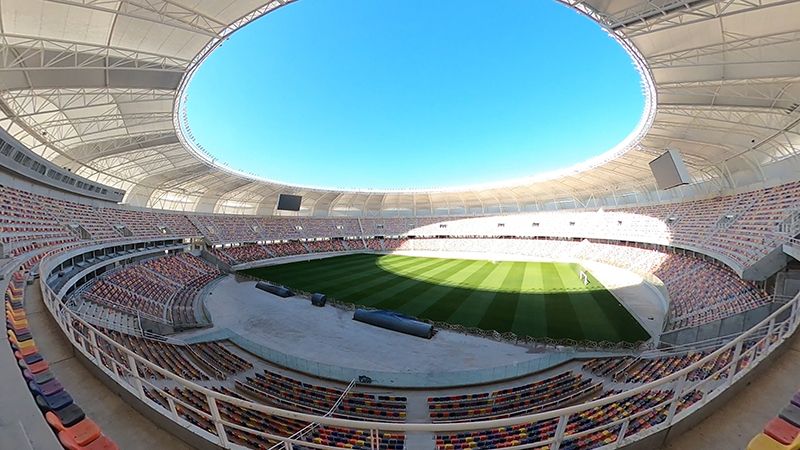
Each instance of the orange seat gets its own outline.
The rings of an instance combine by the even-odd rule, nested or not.
[[[104,435],[101,434],[93,440],[83,445],[78,444],[76,440],[66,431],[58,432],[58,438],[65,449],[70,450],[118,450],[118,446],[110,439]]]
[[[95,440],[101,435],[101,431],[95,422],[87,417],[76,424],[59,432],[59,435],[65,433],[69,435],[69,439],[80,446],[84,446]]]

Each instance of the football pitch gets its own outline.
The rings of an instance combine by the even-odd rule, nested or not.
[[[502,262],[387,255],[357,254],[244,270],[246,274],[306,292],[320,292],[340,301],[399,312],[413,317],[501,332],[513,332],[518,335],[544,338],[623,342],[634,342],[648,339],[649,335],[609,291],[579,264],[554,262]],[[580,280],[579,271],[586,271],[590,282],[587,286]]]

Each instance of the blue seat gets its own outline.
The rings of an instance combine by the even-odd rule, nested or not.
[[[84,419],[86,416],[82,409],[77,405],[73,403],[59,410],[53,411],[65,427],[70,427]]]
[[[33,380],[38,384],[42,384],[54,379],[54,375],[48,370],[35,374],[31,373],[29,369],[24,369],[23,375],[27,381]]]
[[[36,353],[34,353],[34,354],[23,357],[24,360],[26,364],[30,365],[43,360],[43,358],[40,354]]]
[[[62,409],[73,403],[73,399],[67,392],[63,390],[55,394],[47,396],[43,395],[36,395],[36,403],[43,411],[58,410]]]

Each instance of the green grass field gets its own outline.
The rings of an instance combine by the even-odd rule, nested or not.
[[[632,342],[648,339],[648,334],[607,289],[589,273],[590,284],[585,287],[579,278],[579,271],[584,269],[579,264],[544,262],[500,262],[387,255],[358,254],[244,270],[247,274],[307,292],[321,292],[338,300],[371,307],[396,311],[410,316],[472,327],[535,337],[599,341]]]

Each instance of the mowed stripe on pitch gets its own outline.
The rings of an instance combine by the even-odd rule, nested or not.
[[[466,261],[454,260],[445,260],[441,264],[423,273],[419,274],[414,278],[405,278],[403,282],[392,287],[382,292],[384,298],[385,299],[374,305],[379,308],[386,309],[393,309],[405,313],[410,313],[403,307],[416,298],[424,297],[428,291],[437,288],[442,292],[439,296],[433,296],[430,301],[434,301],[443,294],[451,287],[434,284],[423,281],[427,278],[434,278],[440,274],[444,275],[456,273],[470,263]]]
[[[575,309],[568,294],[563,291],[564,286],[555,264],[549,263],[543,263],[543,277],[549,284],[557,289],[562,290],[562,292],[555,292],[548,295],[545,302],[548,325],[548,336],[555,338],[586,339],[580,322],[577,318]]]
[[[332,283],[332,288],[336,290],[341,295],[345,295],[352,290],[362,290],[378,283],[391,281],[398,276],[394,273],[387,271],[376,264],[376,260],[374,259],[358,269],[358,272],[350,274],[350,276],[338,276],[327,280]],[[414,270],[420,270],[426,267],[435,265],[437,261],[429,261],[423,262],[410,259],[396,261],[397,266],[402,268],[408,267]]]
[[[350,260],[347,256],[343,256],[302,262],[298,262],[247,270],[245,272],[250,273],[264,279],[298,288],[308,287],[312,284],[322,286],[328,286],[327,282],[333,280],[337,283],[344,278],[355,279],[363,275],[365,267],[374,269],[374,257],[370,255],[353,255]],[[407,264],[413,264],[410,260]],[[295,285],[300,282],[303,285]]]
[[[524,293],[520,297],[517,307],[517,311],[512,326],[512,331],[520,335],[527,335],[537,337],[546,337],[548,332],[547,325],[548,322],[546,312],[545,300],[546,296],[538,293]],[[536,283],[540,284],[543,277],[542,272],[542,264],[530,264],[526,269],[526,274],[524,287]]]
[[[486,261],[484,267],[469,278],[470,283],[474,282],[476,286],[470,295],[466,298],[462,304],[453,314],[450,319],[452,322],[461,324],[470,327],[477,327],[480,322],[488,312],[494,297],[495,292],[480,290],[477,286],[481,285],[487,280],[495,278],[504,279],[511,267],[509,264],[499,264]]]
[[[597,341],[614,341],[618,340],[619,336],[614,328],[609,326],[605,313],[596,303],[591,293],[584,291],[580,291],[568,290],[566,293],[572,305],[577,319],[580,324],[584,335],[586,339]],[[583,269],[576,265],[572,264],[568,265],[559,265],[555,266],[556,270],[561,278],[566,283],[573,283],[573,279],[580,280],[579,272]],[[582,286],[582,282],[578,285]]]
[[[589,277],[591,284],[603,288],[589,291],[598,307],[604,311],[607,320],[607,324],[615,329],[618,335],[620,340],[632,341],[646,340],[651,336],[627,310],[611,291],[607,290],[590,272]]]
[[[379,274],[373,275],[372,279],[360,284],[350,283],[338,289],[339,294],[338,298],[344,301],[365,301],[364,305],[370,306],[386,298],[385,291],[395,285],[409,280],[394,273],[381,270]],[[421,274],[433,268],[447,263],[447,260],[435,259],[427,259],[429,260],[418,261],[412,270],[405,272],[412,276]]]
[[[449,285],[444,285],[434,282],[421,280],[419,287],[414,287],[398,294],[399,295],[405,297],[401,308],[401,312],[413,316],[428,319],[432,319],[423,313],[432,304],[438,304],[445,297],[459,291],[459,289]],[[457,265],[449,266],[446,270],[437,272],[432,279],[438,279],[444,276],[454,279],[466,270],[473,265],[473,261],[462,260]]]
[[[506,332],[511,330],[515,317],[520,295],[519,290],[522,286],[525,275],[525,268],[527,264],[523,262],[513,262],[501,286],[507,287],[510,292],[499,292],[495,294],[489,307],[490,313],[485,315],[478,324],[480,328],[488,330],[495,330],[501,332]]]
[[[473,287],[478,285],[488,274],[493,268],[491,264],[485,261],[472,261],[471,265],[465,268],[458,274],[454,275],[453,282],[465,287],[454,287],[445,295],[436,302],[429,305],[420,313],[421,317],[425,317],[435,321],[450,321],[454,323],[461,323],[454,315],[457,310],[469,300],[471,296],[477,292]]]

